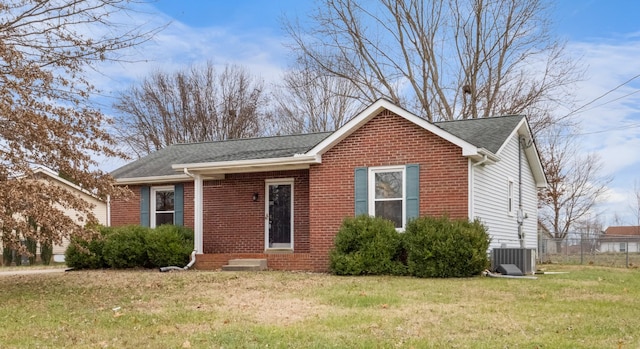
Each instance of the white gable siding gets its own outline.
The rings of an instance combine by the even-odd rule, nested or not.
[[[507,144],[499,155],[501,160],[496,163],[482,166],[472,166],[471,177],[472,196],[471,205],[471,217],[480,219],[487,228],[492,239],[490,248],[507,247],[519,247],[517,215],[519,190],[518,185],[518,139],[515,135]],[[524,220],[523,229],[525,233],[525,248],[537,248],[537,191],[531,170],[523,151],[522,156],[522,199],[524,213],[529,217]],[[510,215],[508,209],[508,183],[511,179],[514,185],[513,202],[514,211]]]

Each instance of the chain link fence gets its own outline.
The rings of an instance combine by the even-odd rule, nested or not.
[[[549,263],[568,264],[584,264],[617,267],[640,267],[640,236],[628,235],[606,235],[600,234],[596,235],[590,234],[572,233],[563,239],[557,239],[547,235],[539,236],[538,257],[538,263],[543,264]]]

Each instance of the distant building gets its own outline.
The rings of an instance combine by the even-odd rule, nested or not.
[[[613,226],[607,228],[600,239],[600,252],[640,252],[640,226]]]

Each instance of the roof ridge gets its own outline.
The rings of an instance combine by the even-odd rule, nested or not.
[[[445,120],[433,122],[435,124],[449,123],[458,122],[472,121],[487,120],[503,118],[512,117],[526,117],[526,115],[522,114],[511,114],[507,115],[502,115],[486,117],[478,118],[457,119],[455,120]]]
[[[335,131],[323,131],[321,132],[314,132],[297,134],[283,135],[275,135],[255,137],[240,138],[226,139],[222,140],[202,141],[196,142],[174,143],[168,146],[196,145],[200,144],[221,143],[243,141],[252,140],[260,140],[278,138],[307,136],[333,133]]]

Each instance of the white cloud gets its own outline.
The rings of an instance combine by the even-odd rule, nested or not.
[[[156,28],[171,23],[150,41],[126,51],[124,59],[132,62],[107,62],[99,66],[96,73],[91,73],[91,80],[105,95],[112,96],[126,89],[155,70],[174,71],[187,68],[191,65],[212,61],[214,65],[222,67],[227,64],[236,64],[244,67],[267,82],[272,82],[278,80],[286,64],[287,51],[283,45],[285,38],[273,36],[270,31],[259,32],[245,31],[239,32],[229,28],[212,26],[194,28],[164,15],[148,5],[141,5],[138,11],[130,15],[135,15],[134,23],[143,23],[150,28]]]
[[[611,224],[615,215],[631,225],[628,196],[633,186],[634,176],[640,179],[640,124],[640,84],[640,77],[594,102],[575,115],[574,120],[580,121],[581,133],[578,139],[584,152],[597,152],[603,162],[603,175],[611,175],[615,178],[610,185],[604,202],[599,205],[605,216],[605,221]],[[567,47],[586,64],[586,79],[577,85],[576,94],[583,105],[605,94],[619,85],[639,74],[637,59],[640,55],[640,42],[636,37],[629,41],[573,43]]]

